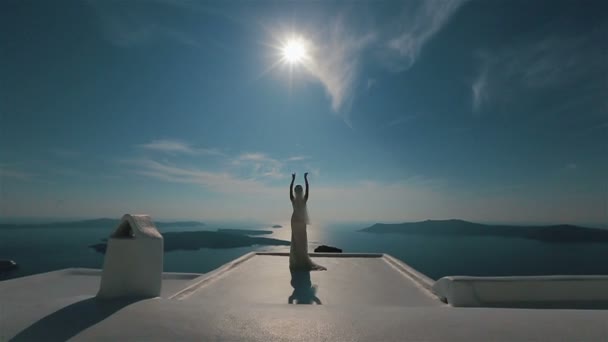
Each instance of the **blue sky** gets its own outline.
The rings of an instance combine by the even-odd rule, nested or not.
[[[163,219],[225,219],[286,220],[292,214],[287,192],[290,174],[310,172],[312,186],[310,208],[313,221],[409,221],[425,219],[459,218],[488,222],[605,224],[608,220],[608,64],[607,60],[608,7],[604,1],[509,1],[301,2],[207,2],[168,0],[145,1],[6,1],[0,8],[0,217],[117,217],[126,212],[144,212]],[[282,43],[294,35],[307,42],[308,62],[291,65],[280,63]]]

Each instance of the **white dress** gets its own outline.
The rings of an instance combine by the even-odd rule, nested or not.
[[[310,223],[305,199],[300,195],[296,195],[292,201],[293,211],[291,219],[291,227],[292,231],[291,240],[289,265],[291,269],[308,270],[325,270],[326,268],[315,263],[311,260],[308,254],[308,247],[306,225]]]

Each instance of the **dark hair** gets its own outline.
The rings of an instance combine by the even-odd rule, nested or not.
[[[295,191],[296,193],[300,193],[304,190],[303,189],[301,185],[296,185],[295,187]]]

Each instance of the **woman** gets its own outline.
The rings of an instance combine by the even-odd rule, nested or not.
[[[289,263],[290,269],[307,270],[326,270],[325,267],[315,264],[308,255],[308,247],[306,225],[310,224],[307,209],[307,202],[309,194],[309,185],[307,177],[308,173],[305,174],[306,191],[304,195],[300,184],[295,187],[295,197],[294,194],[294,189],[293,185],[295,180],[295,173],[293,173],[290,188],[290,198],[293,209],[293,213],[291,219],[291,224],[292,232]]]

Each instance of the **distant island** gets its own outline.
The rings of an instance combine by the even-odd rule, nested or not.
[[[40,228],[105,228],[112,229],[117,227],[120,223],[120,219],[100,218],[96,219],[75,221],[44,223],[20,224],[0,224],[0,229],[17,229]],[[194,221],[175,221],[173,222],[155,222],[155,224],[158,228],[171,227],[201,227],[205,226],[205,223]]]
[[[402,234],[436,236],[451,236],[455,237],[472,236],[478,236],[520,238],[555,243],[586,242],[608,242],[608,230],[568,225],[526,226],[504,225],[489,225],[476,223],[460,220],[453,219],[451,220],[429,220],[417,222],[392,224],[377,223],[359,231],[368,233],[381,234]]]
[[[235,234],[244,235],[266,235],[274,233],[272,232],[274,231],[266,230],[257,230],[237,229],[219,229],[216,231],[223,233]]]
[[[273,225],[272,228],[282,228],[282,225]]]
[[[206,225],[205,223],[197,221],[170,221],[168,222],[155,222],[155,225],[160,228],[165,227],[202,227]]]
[[[228,248],[247,247],[256,245],[273,246],[289,246],[291,242],[272,238],[258,237],[252,237],[245,234],[255,235],[265,231],[245,230],[229,229],[216,231],[195,231],[173,232],[163,233],[164,243],[164,251],[168,252],[178,250],[197,250],[202,248],[219,249]],[[88,246],[101,253],[105,253],[107,246],[107,242],[104,242]]]

